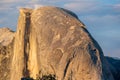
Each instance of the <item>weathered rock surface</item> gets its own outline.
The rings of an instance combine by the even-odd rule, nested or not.
[[[9,80],[10,78],[10,68],[12,56],[13,54],[12,55],[13,51],[13,46],[14,32],[7,28],[0,28],[0,80]]]
[[[109,61],[107,62],[106,58],[105,58],[101,49],[97,42],[95,41],[85,27],[85,26],[78,18],[75,14],[68,10],[62,9],[63,8],[51,7],[40,7],[42,8],[34,9],[35,10],[30,9],[26,9],[24,8],[20,9],[20,15],[19,17],[17,30],[15,36],[14,43],[14,47],[13,54],[10,56],[12,57],[11,68],[10,76],[10,80],[20,80],[21,78],[26,77],[37,78],[38,76],[41,77],[44,75],[55,75],[57,80],[114,80],[111,71],[112,68],[110,66]],[[4,40],[1,40],[4,38],[0,38],[0,41],[4,42],[5,39],[7,41],[5,36]],[[10,40],[9,44],[12,41],[11,37],[7,40]],[[6,80],[9,80],[7,77]],[[9,65],[8,63],[6,66]],[[2,70],[1,67],[0,70]],[[3,43],[6,44],[8,43]],[[10,51],[12,50],[11,48]]]
[[[14,36],[14,32],[12,31],[8,28],[0,28],[0,44],[4,46],[6,46],[10,44],[11,43],[12,43]]]
[[[22,76],[26,77],[31,76],[29,77],[36,78],[38,74],[39,76],[52,74],[56,76],[58,80],[113,80],[112,74],[111,73],[106,65],[102,50],[101,49],[97,43],[91,36],[86,29],[84,24],[79,21],[76,17],[76,15],[71,12],[67,10],[53,7],[42,7],[40,8],[35,10],[27,9],[21,9],[19,19],[18,26],[15,38],[14,53],[12,65],[11,80],[19,80]]]

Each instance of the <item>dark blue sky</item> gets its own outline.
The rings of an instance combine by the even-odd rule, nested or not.
[[[95,38],[102,48],[105,55],[110,56],[116,57],[120,57],[120,0],[0,0],[0,28],[3,27],[8,27],[14,30],[16,30],[18,16],[19,14],[19,8],[24,7],[33,8],[37,8],[41,6],[49,5],[56,6],[68,9],[76,13],[81,21],[85,24],[87,28],[94,38]]]

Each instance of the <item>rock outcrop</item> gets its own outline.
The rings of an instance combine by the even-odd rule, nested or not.
[[[95,41],[85,27],[85,26],[78,18],[74,13],[68,10],[60,8],[54,7],[40,7],[42,8],[35,9],[33,10],[24,8],[20,9],[20,15],[19,17],[17,30],[15,35],[13,55],[11,65],[10,80],[19,80],[24,77],[24,78],[28,78],[28,77],[36,79],[37,77],[41,77],[45,75],[55,75],[56,79],[59,80],[114,80],[111,72],[109,68],[110,68],[106,59],[105,58],[101,49],[97,42]],[[8,80],[10,79],[5,79]]]
[[[120,78],[120,59],[109,57],[105,57],[107,60],[110,66],[109,66],[115,80],[119,80]]]
[[[14,32],[7,28],[0,28],[0,80],[9,80],[10,78],[10,69],[11,63],[13,52],[13,44],[14,36]]]

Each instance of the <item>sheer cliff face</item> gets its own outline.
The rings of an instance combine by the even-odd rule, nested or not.
[[[110,71],[109,70],[108,66],[106,66],[106,62],[103,55],[102,51],[96,41],[94,40],[86,29],[84,24],[80,21],[78,20],[77,16],[73,13],[67,10],[59,8],[53,7],[41,7],[41,8],[33,10],[29,9],[20,9],[20,15],[19,17],[17,31],[15,35],[14,44],[13,57],[11,67],[10,79],[13,80],[19,80],[23,77],[30,77],[35,78],[38,76],[42,77],[42,75],[47,75],[51,74],[56,76],[57,80],[113,80],[113,78]]]

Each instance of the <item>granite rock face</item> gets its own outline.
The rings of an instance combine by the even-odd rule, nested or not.
[[[0,45],[5,46],[6,46],[13,42],[14,34],[14,32],[8,28],[0,28]]]
[[[84,24],[78,20],[75,14],[67,10],[59,8],[51,7],[43,7],[35,10],[27,9],[21,9],[19,19],[18,26],[15,38],[14,53],[13,59],[12,66],[11,80],[15,79],[17,80],[24,76],[24,77],[28,77],[29,76],[36,79],[37,75],[39,76],[51,74],[55,75],[58,80],[113,80],[112,74],[111,73],[106,65],[102,51],[97,43],[91,36],[86,29]],[[13,75],[18,74],[15,76]]]
[[[41,77],[44,75],[55,75],[56,79],[59,80],[114,80],[111,72],[109,68],[110,68],[106,59],[105,58],[101,49],[97,42],[95,41],[85,27],[85,26],[78,18],[74,13],[68,10],[60,8],[54,7],[40,7],[42,8],[35,9],[33,10],[24,8],[20,9],[20,14],[18,22],[17,30],[15,35],[14,44],[14,48],[12,56],[11,69],[10,76],[10,80],[19,80],[24,77],[28,78],[29,77],[36,79],[38,76]]]
[[[11,67],[11,63],[13,52],[13,44],[14,36],[14,32],[7,28],[0,28],[0,80],[9,80],[10,78],[10,67],[11,69],[10,65]]]

